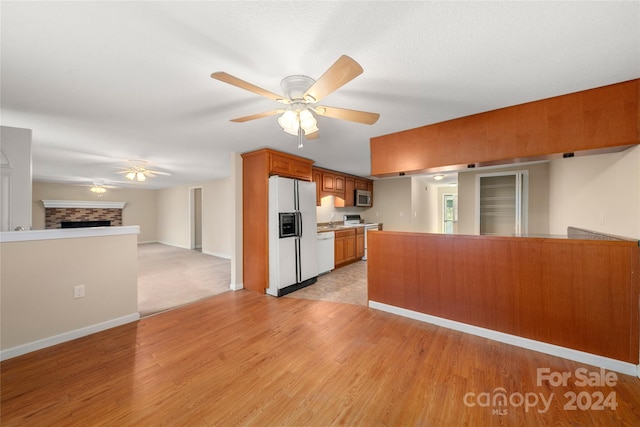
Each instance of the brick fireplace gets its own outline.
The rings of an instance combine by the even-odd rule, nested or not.
[[[106,225],[107,220],[110,226],[122,226],[122,211],[126,202],[87,201],[42,200],[45,210],[45,229],[57,229],[62,228],[62,223],[65,222],[65,227],[74,227],[68,223],[76,223],[80,226],[87,226],[87,223],[97,221],[106,221],[100,225]]]

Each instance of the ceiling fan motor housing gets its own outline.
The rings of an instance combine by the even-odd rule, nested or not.
[[[307,76],[301,75],[292,75],[284,78],[281,82],[281,88],[284,94],[289,100],[294,101],[301,100],[299,101],[304,101],[303,96],[306,91],[315,83],[315,80]]]

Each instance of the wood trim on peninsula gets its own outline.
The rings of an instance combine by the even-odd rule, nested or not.
[[[620,151],[640,143],[640,78],[620,83],[490,111],[382,136],[370,138],[372,176],[383,177],[404,174],[466,169],[470,167],[549,159],[559,157]]]

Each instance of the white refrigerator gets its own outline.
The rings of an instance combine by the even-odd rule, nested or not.
[[[269,283],[266,293],[275,296],[281,296],[315,283],[318,275],[317,250],[316,195],[316,183],[275,176],[271,176],[269,180]]]

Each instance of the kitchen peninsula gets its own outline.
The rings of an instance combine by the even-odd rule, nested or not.
[[[632,375],[639,376],[639,336],[640,252],[636,216],[627,221],[630,239],[595,240],[574,236],[532,236],[454,235],[384,231],[371,234],[368,249],[368,299],[371,307],[535,350]],[[381,177],[449,170],[462,170],[486,166],[555,159],[562,160],[599,154],[637,159],[637,146],[640,142],[640,79],[510,107],[378,137],[371,140],[372,174]],[[637,162],[630,160],[630,187],[637,190]],[[564,227],[570,228],[572,217],[562,217]],[[631,213],[637,212],[637,204],[627,204]],[[598,224],[608,227],[602,213]],[[576,189],[585,191],[581,181]],[[564,197],[576,196],[565,192]]]
[[[639,325],[638,302],[640,283],[640,249],[637,240],[586,240],[558,238],[446,235],[381,231],[369,236],[368,296],[371,307],[514,344],[634,375],[639,361]]]

